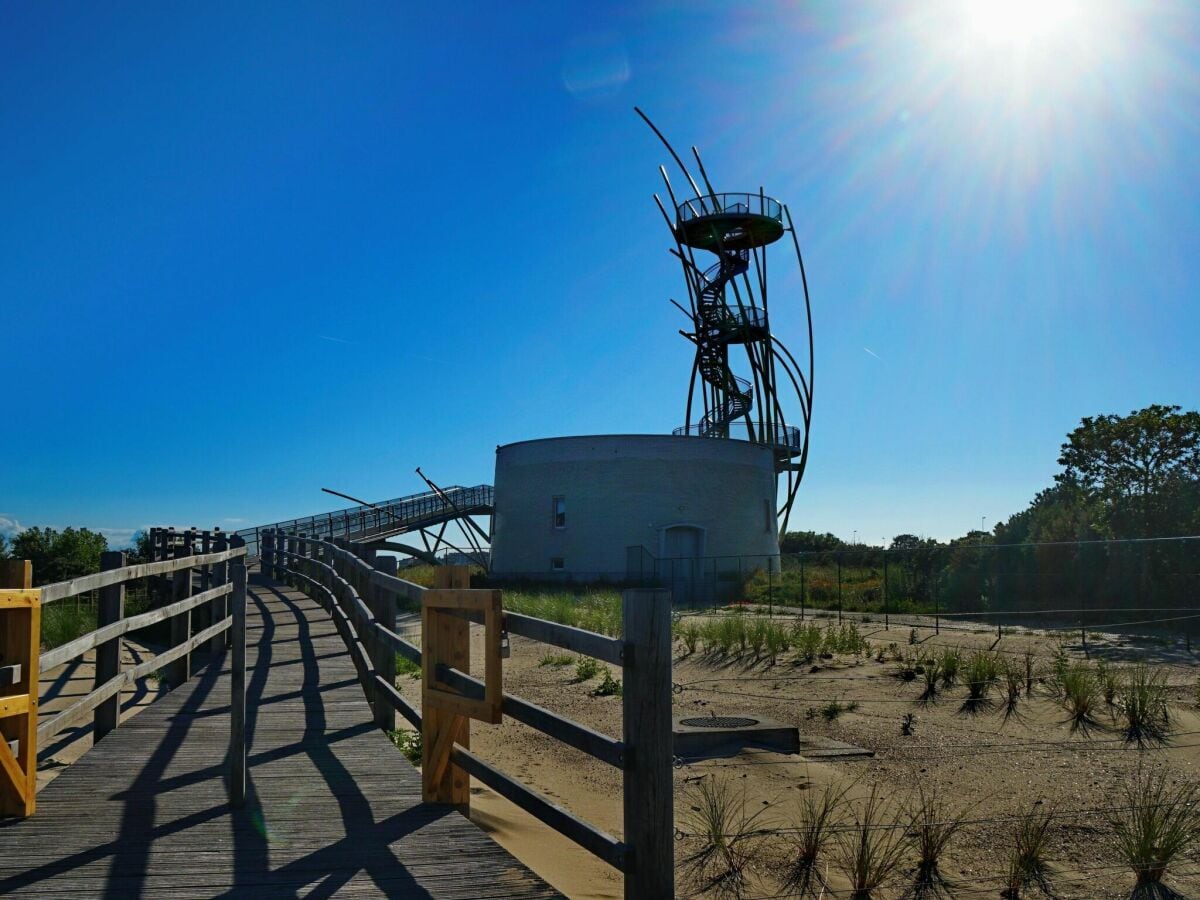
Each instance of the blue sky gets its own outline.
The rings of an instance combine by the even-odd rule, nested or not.
[[[120,535],[153,523],[233,527],[329,509],[322,485],[376,500],[421,490],[415,465],[442,483],[490,483],[496,444],[556,434],[665,431],[681,423],[691,356],[669,298],[685,293],[653,195],[666,154],[631,109],[641,105],[680,148],[698,144],[719,190],[765,190],[789,204],[809,269],[817,344],[812,458],[792,525],[877,541],[905,530],[946,538],[1015,513],[1052,480],[1059,444],[1081,417],[1162,402],[1198,406],[1200,224],[1198,6],[1186,3],[953,3],[645,4],[5,4],[0,7],[0,169],[0,342],[7,373],[4,440],[0,442],[0,525],[88,525]],[[773,267],[772,329],[795,348],[804,342],[795,277]]]

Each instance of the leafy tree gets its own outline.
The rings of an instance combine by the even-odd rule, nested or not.
[[[6,535],[0,534],[0,559],[6,559],[8,554],[7,547],[7,540]]]
[[[60,532],[52,528],[32,527],[15,536],[12,543],[11,554],[14,558],[31,560],[35,584],[42,585],[67,580],[99,571],[101,554],[107,547],[107,540],[103,535],[84,528],[77,529],[69,527]]]
[[[1064,469],[1056,478],[1060,485],[1078,488],[1087,500],[1098,500],[1103,506],[1104,518],[1114,537],[1152,537],[1184,533],[1196,525],[1195,499],[1200,481],[1200,411],[1181,412],[1181,407],[1154,404],[1124,417],[1112,414],[1083,418],[1080,426],[1070,433],[1058,461]]]
[[[827,552],[842,549],[845,545],[841,539],[831,533],[820,534],[812,531],[785,532],[780,542],[780,548],[782,553],[800,553]]]
[[[152,546],[149,533],[144,530],[139,530],[134,533],[127,555],[127,564],[140,564],[152,561]]]

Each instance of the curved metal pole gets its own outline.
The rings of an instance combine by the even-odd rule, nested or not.
[[[717,193],[713,188],[706,172],[697,147],[693,145],[691,149],[699,168],[703,180],[710,195],[715,196]]]
[[[794,247],[801,272],[808,328],[809,358],[808,383],[809,389],[808,393],[809,401],[811,407],[813,396],[813,383],[815,379],[813,331],[811,307],[805,269],[796,234],[788,206],[784,203],[783,210],[788,222],[788,228],[792,235]]]
[[[694,191],[698,200],[702,197],[697,185],[679,156],[666,138],[643,111],[639,108],[635,106],[635,112],[642,118],[664,145],[688,180]]]

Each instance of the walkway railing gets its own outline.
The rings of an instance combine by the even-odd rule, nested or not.
[[[329,612],[352,657],[365,693],[380,727],[393,729],[397,712],[422,733],[424,800],[469,807],[469,777],[473,777],[625,874],[625,897],[670,898],[674,893],[670,609],[669,592],[636,590],[623,593],[623,637],[617,638],[502,610],[499,621],[504,631],[621,666],[623,682],[623,735],[618,740],[504,691],[498,694],[500,712],[623,771],[624,840],[620,841],[487,762],[468,748],[470,711],[487,700],[494,687],[491,676],[482,681],[469,675],[468,623],[488,618],[478,610],[501,598],[498,590],[468,590],[466,568],[440,567],[438,588],[428,589],[395,577],[395,557],[376,557],[373,549],[341,539],[330,540],[272,530],[261,534],[263,572],[306,593]],[[422,711],[415,709],[395,688],[395,654],[423,666]],[[397,608],[421,609],[423,617],[422,648],[407,641],[394,630]],[[489,632],[489,650],[499,656],[499,640]],[[435,609],[438,616],[435,636],[429,632]]]
[[[0,720],[21,713],[22,724],[5,727],[0,747],[0,814],[32,815],[35,808],[37,746],[65,730],[92,722],[96,742],[120,725],[120,695],[123,688],[161,669],[176,687],[192,676],[191,654],[208,643],[212,651],[223,651],[229,642],[233,649],[233,700],[231,706],[230,800],[237,807],[245,800],[245,633],[246,549],[240,537],[220,538],[214,552],[127,566],[125,552],[103,552],[99,573],[33,589],[30,563],[8,567],[4,591],[0,589],[0,624],[4,624],[0,664],[16,658],[22,662],[0,668]],[[92,591],[99,591],[98,629],[38,655],[40,608]],[[96,653],[94,689],[50,717],[38,723],[38,674],[71,661],[94,649]],[[162,622],[170,622],[170,648],[129,668],[122,667],[123,635]],[[124,613],[125,586],[132,581],[170,576],[172,589],[170,604],[130,617]],[[38,610],[28,627],[13,630],[2,618],[21,596],[26,598],[25,608]],[[193,612],[206,612],[201,630],[193,630]],[[195,572],[199,573],[201,591],[193,593]],[[17,739],[18,753],[14,756],[7,741]]]
[[[448,486],[440,492],[430,491],[398,498],[240,530],[236,534],[246,539],[250,557],[260,556],[260,536],[267,531],[307,534],[311,537],[361,539],[368,537],[380,538],[436,524],[464,515],[489,515],[493,507],[493,489],[491,485],[477,485],[472,487]]]

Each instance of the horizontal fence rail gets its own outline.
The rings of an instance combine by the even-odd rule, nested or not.
[[[423,664],[423,650],[394,631],[397,609],[416,610],[447,591],[422,587],[395,576],[394,557],[378,557],[370,547],[338,538],[268,529],[260,533],[263,573],[306,593],[329,613],[349,652],[365,694],[381,727],[394,728],[396,712],[422,732],[425,760],[425,779],[454,771],[478,779],[527,812],[624,873],[627,897],[670,898],[674,891],[671,704],[670,599],[665,591],[628,591],[624,599],[624,637],[619,639],[524,615],[501,612],[503,630],[621,666],[625,688],[623,699],[623,738],[618,740],[507,692],[501,694],[502,713],[624,772],[625,840],[620,840],[591,825],[471,752],[458,737],[436,742],[446,758],[436,759],[430,720],[436,709],[423,716],[395,687],[395,655]],[[466,704],[483,700],[487,683],[444,663],[432,672],[437,687],[449,689]],[[459,619],[483,621],[483,613],[461,611]],[[469,802],[469,792],[462,791],[462,802]]]
[[[36,667],[44,673],[96,650],[95,687],[85,695],[36,724],[36,741],[41,744],[66,730],[93,723],[93,741],[99,741],[120,725],[120,691],[157,671],[166,671],[175,687],[193,675],[192,654],[207,647],[212,657],[233,645],[234,695],[231,705],[230,801],[240,807],[245,798],[244,689],[239,699],[235,685],[245,682],[246,545],[240,537],[216,532],[203,532],[203,552],[197,552],[191,533],[170,545],[161,540],[154,544],[154,554],[174,557],[127,565],[125,552],[103,552],[101,572],[41,587],[42,606],[98,590],[97,619],[100,627],[38,655]],[[170,647],[128,668],[122,664],[124,635],[160,623],[170,624]],[[125,615],[125,586],[144,580],[151,581],[154,594],[166,604],[135,615]]]

